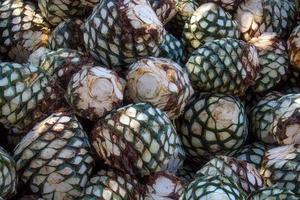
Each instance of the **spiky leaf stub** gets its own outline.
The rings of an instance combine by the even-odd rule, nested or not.
[[[63,97],[63,90],[56,84],[56,80],[51,78],[42,70],[35,66],[27,64],[22,65],[15,63],[0,63],[0,83],[1,87],[0,94],[0,106],[1,110],[0,117],[0,121],[6,128],[11,129],[15,132],[19,132],[24,133],[30,130],[36,122],[45,118],[49,114],[63,105],[62,99]]]
[[[181,64],[185,62],[186,56],[185,58],[184,48],[182,42],[172,35],[173,34],[167,33],[165,36],[163,44],[160,47],[160,52],[159,57],[162,57],[170,59],[179,64]]]
[[[158,58],[150,57],[148,58],[142,59],[135,63],[130,66],[126,79],[126,90],[125,94],[128,98],[130,100],[137,103],[140,102],[145,102],[150,103],[161,110],[166,112],[170,119],[177,118],[183,111],[189,99],[192,95],[194,91],[189,80],[187,72],[176,63],[168,59],[162,58]]]
[[[286,145],[284,146],[276,147],[271,149],[267,151],[263,159],[262,166],[260,172],[265,182],[268,187],[274,186],[285,189],[290,190],[296,194],[300,195],[300,167],[299,169],[300,161],[300,145]]]
[[[168,22],[175,16],[176,12],[176,6],[177,0],[148,0],[152,8],[155,12],[159,19],[163,24],[166,24]]]
[[[27,185],[28,185],[32,192],[40,195],[45,199],[50,200],[77,199],[81,197],[83,188],[85,187],[93,167],[93,159],[90,153],[90,146],[88,138],[80,123],[78,121],[74,115],[62,112],[58,112],[53,114],[38,124],[23,138],[14,151],[14,156],[17,166],[17,170],[22,181]]]
[[[232,200],[245,200],[246,196],[242,189],[231,179],[226,177],[218,176],[204,176],[196,178],[193,182],[191,182],[180,197],[179,200],[191,200],[208,199],[217,200],[221,199]]]
[[[279,38],[275,33],[264,33],[257,38],[252,38],[250,42],[257,48],[258,52],[260,67],[260,71],[257,76],[255,85],[252,87],[255,92],[263,92],[268,90],[272,88],[276,85],[282,80],[284,76],[287,76],[289,67],[289,60],[285,42]]]
[[[292,65],[295,69],[300,70],[300,35],[300,24],[293,29],[293,30],[287,42],[288,46],[289,58]]]
[[[19,63],[26,63],[28,58],[31,53],[40,47],[48,45],[48,40],[50,33],[50,31],[43,19],[41,15],[37,13],[37,9],[32,4],[19,1],[5,0],[0,3],[0,12],[1,10],[0,19],[0,50],[1,54],[7,55],[11,59]]]
[[[44,58],[40,60],[40,62],[38,66],[43,70],[49,75],[56,79],[57,79],[58,83],[64,88],[66,88],[67,87],[70,80],[73,75],[74,74],[79,71],[85,66],[85,67],[94,66],[94,62],[91,58],[76,50],[68,49],[60,49],[56,51],[51,51],[45,55],[43,55]]]
[[[101,67],[93,67],[89,68],[85,68],[73,75],[69,83],[66,94],[66,98],[68,102],[71,106],[76,112],[79,116],[95,121],[109,113],[112,110],[119,107],[123,101],[123,93],[124,87],[118,75],[114,71]]]
[[[174,175],[167,172],[157,172],[152,174],[147,178],[146,183],[147,191],[144,200],[162,200],[160,199],[169,200],[178,199],[179,197],[182,193],[185,185],[184,185],[183,181]]]
[[[59,24],[52,32],[51,36],[49,40],[49,49],[53,50],[57,50],[61,48],[77,49],[80,51],[84,51],[83,32],[84,24],[82,20],[78,19],[67,19]]]
[[[88,18],[85,23],[84,36],[84,41],[86,48],[95,59],[102,61],[105,65],[114,67],[126,64],[131,63],[142,57],[159,55],[159,48],[163,42],[165,31],[163,26],[149,4],[146,0],[118,1],[109,0],[107,1],[103,1],[95,8],[93,12]]]
[[[256,168],[252,165],[244,161],[239,160],[232,157],[224,156],[219,156],[206,163],[197,173],[198,175],[223,176],[233,179],[235,183],[237,183],[239,187],[243,189],[247,193],[256,191],[258,189],[263,187],[264,186],[262,177],[260,175]]]
[[[260,36],[263,32],[273,32],[277,33],[280,38],[284,38],[288,36],[294,25],[296,16],[296,6],[294,0],[244,0],[239,6],[236,12],[235,18],[238,22],[241,33],[243,37],[248,42],[251,38]]]
[[[178,168],[182,165],[184,158],[184,154],[180,140],[176,132],[166,114],[165,114],[158,109],[148,104],[142,103],[132,104],[121,108],[111,113],[99,121],[92,132],[92,143],[99,157],[105,161],[105,163],[113,167],[131,174],[135,174],[143,176],[155,172],[165,170],[176,172]]]
[[[184,146],[187,152],[191,157],[193,159],[198,161],[210,159],[212,156],[219,155],[230,155],[242,146],[246,140],[248,134],[247,129],[247,120],[243,105],[236,97],[219,94],[215,94],[203,93],[199,95],[196,95],[191,99],[186,107],[184,114],[179,118],[177,127],[181,137]]]
[[[257,142],[249,145],[244,146],[238,151],[234,154],[234,157],[240,160],[242,160],[253,165],[258,169],[260,169],[262,161],[264,155],[267,150],[267,146],[263,143]]]
[[[240,35],[239,29],[236,21],[232,19],[231,15],[225,11],[219,6],[213,3],[205,3],[200,6],[192,15],[189,21],[185,24],[183,32],[183,37],[188,51],[191,52],[195,50],[201,46],[205,43],[211,41],[215,39],[227,38],[231,38],[238,39]]]
[[[214,40],[205,44],[193,52],[186,65],[190,78],[195,89],[202,91],[216,92],[220,93],[243,96],[248,87],[255,84],[255,80],[260,69],[257,51],[255,47],[240,40],[226,38],[224,39]]]
[[[39,0],[38,3],[39,9],[40,9],[43,16],[46,20],[54,26],[56,26],[61,22],[69,18],[79,16],[84,14],[84,10],[82,5],[81,4],[80,0],[64,1],[66,0]]]
[[[97,172],[97,174],[92,176],[89,180],[85,188],[84,193],[83,199],[86,200],[92,200],[90,199],[97,200],[142,200],[142,196],[143,188],[138,182],[136,178],[127,174],[122,173],[117,171],[109,170],[101,170]]]
[[[295,194],[289,190],[287,190],[283,188],[273,187],[268,187],[270,188],[266,188],[260,189],[252,193],[248,196],[248,200],[287,200],[299,200],[300,198],[300,196]]]
[[[0,197],[7,198],[11,197],[12,195],[16,194],[17,186],[17,178],[15,161],[13,159],[1,146],[0,149]]]

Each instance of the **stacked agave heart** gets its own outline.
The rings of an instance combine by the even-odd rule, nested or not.
[[[300,6],[298,0],[49,0],[0,0],[0,133],[0,199],[11,200],[203,200],[227,200],[300,199]]]

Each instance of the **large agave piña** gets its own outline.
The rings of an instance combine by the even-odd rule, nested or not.
[[[193,52],[186,65],[189,74],[193,85],[195,89],[202,91],[216,92],[234,95],[243,96],[248,87],[255,84],[255,80],[259,71],[259,62],[256,48],[252,45],[248,44],[243,41],[229,38],[223,38],[225,39],[214,40],[205,44]]]
[[[244,200],[246,199],[246,195],[242,189],[231,179],[226,177],[220,176],[204,176],[200,177],[197,177],[194,181],[189,184],[180,197],[179,200],[197,200],[208,199],[217,200],[221,199],[236,200]]]
[[[0,148],[0,198],[8,198],[16,194],[17,186],[17,178],[15,162],[13,158],[1,147]]]
[[[50,23],[54,26],[56,26],[61,22],[69,18],[75,17],[84,14],[84,10],[82,5],[81,4],[80,0],[64,1],[66,0],[38,0],[38,5],[44,18]]]
[[[255,92],[262,92],[266,91],[270,89],[276,85],[282,80],[284,76],[287,76],[289,67],[289,61],[286,46],[284,41],[278,38],[278,36],[274,33],[264,33],[257,38],[252,38],[250,42],[255,45],[258,50],[259,62],[260,66],[260,70],[256,79],[255,85],[252,87]]]
[[[205,3],[200,6],[192,15],[189,21],[185,24],[183,32],[183,38],[189,52],[191,52],[203,45],[205,43],[216,39],[227,38],[225,37],[231,38],[238,39],[240,35],[238,27],[237,22],[233,20],[230,14],[225,11],[219,6],[213,3]]]
[[[293,29],[293,30],[287,42],[288,46],[289,56],[290,61],[293,67],[298,70],[300,69],[300,34],[300,24]]]
[[[197,175],[202,176],[202,175],[219,176],[224,176],[233,179],[235,183],[247,193],[256,191],[258,189],[263,187],[264,186],[262,177],[260,175],[258,171],[253,165],[248,163],[244,161],[239,160],[232,157],[224,156],[217,156],[217,157],[211,160],[202,167],[197,173]]]
[[[142,196],[144,191],[142,186],[138,182],[136,178],[127,174],[112,170],[100,170],[94,175],[88,181],[84,190],[83,200],[127,200],[142,200]]]
[[[109,0],[107,1],[101,1],[94,10],[92,14],[88,18],[85,23],[84,36],[84,42],[87,49],[94,58],[101,61],[108,66],[119,66],[127,63],[131,63],[142,57],[159,55],[159,48],[163,42],[165,31],[163,25],[159,20],[149,4],[146,0],[120,1]]]
[[[36,125],[21,141],[17,146],[14,152],[14,157],[16,161],[17,169],[19,176],[23,183],[27,185],[33,193],[41,195],[44,199],[51,200],[76,199],[80,198],[93,168],[93,159],[90,153],[90,146],[88,138],[80,123],[73,114],[66,112],[55,112],[47,118]]]
[[[118,107],[122,104],[123,100],[123,93],[124,87],[119,77],[116,73],[111,70],[98,66],[94,67],[88,67],[81,70],[73,75],[70,81],[65,95],[68,102],[71,106],[76,112],[79,116],[95,121],[109,113],[112,110]]]
[[[61,48],[77,49],[81,51],[85,50],[84,49],[83,34],[83,21],[79,19],[67,19],[59,24],[52,32],[51,36],[49,40],[49,49],[53,50],[57,50]]]
[[[296,17],[296,6],[294,0],[244,0],[239,6],[236,12],[235,18],[238,22],[241,33],[243,37],[247,41],[254,37],[258,37],[265,32],[273,32],[277,33],[279,37],[284,38],[288,36],[294,25]]]
[[[33,4],[27,3],[21,0],[14,1],[10,0],[0,1],[0,9],[1,13],[0,18],[0,53],[6,55],[10,58],[17,62],[22,63],[26,63],[28,58],[31,53],[40,47],[47,46],[50,33],[50,31],[42,17],[37,11],[37,10]]]
[[[62,106],[63,91],[57,83],[56,80],[47,75],[44,71],[37,67],[32,65],[26,64],[23,65],[15,63],[0,63],[0,81],[1,85],[0,96],[0,105],[1,109],[0,116],[0,121],[5,127],[10,129],[14,132],[25,133],[31,129],[36,122],[48,116],[52,112]]]
[[[184,108],[194,91],[189,80],[187,72],[176,63],[168,59],[162,58],[158,58],[150,57],[142,59],[135,63],[130,66],[126,78],[126,90],[125,94],[129,100],[137,103],[140,102],[145,102],[150,103],[161,110],[166,112],[169,118],[173,119],[178,117],[182,113]]]
[[[131,104],[112,112],[104,118],[100,119],[99,121],[92,131],[92,143],[97,153],[98,157],[104,160],[106,164],[130,174],[134,174],[143,176],[155,172],[165,170],[176,172],[178,168],[183,164],[184,154],[182,147],[181,142],[167,115],[149,104],[141,103],[137,104]]]
[[[202,93],[191,98],[186,107],[184,114],[179,118],[177,127],[184,146],[187,152],[191,157],[194,160],[200,161],[210,159],[210,157],[217,155],[231,155],[234,151],[239,149],[245,142],[248,134],[247,129],[247,124],[248,125],[243,105],[240,100],[232,96],[228,96],[221,94]]]
[[[273,148],[267,151],[263,159],[262,166],[260,172],[265,182],[268,187],[275,186],[279,188],[283,188],[289,190],[290,190],[296,194],[300,195],[300,167],[299,169],[300,161],[300,146],[297,144],[293,145],[287,145]]]

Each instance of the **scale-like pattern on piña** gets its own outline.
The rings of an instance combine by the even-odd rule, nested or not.
[[[198,171],[197,170],[197,175],[202,176],[202,175],[217,176],[224,176],[233,179],[234,182],[247,193],[253,192],[263,187],[264,185],[263,180],[259,173],[259,171],[254,167],[255,166],[244,161],[239,160],[232,157],[224,156],[217,156],[217,157],[211,160],[207,163]]]
[[[264,33],[257,38],[253,38],[249,41],[257,48],[259,58],[260,70],[256,79],[255,84],[252,88],[255,92],[263,92],[268,90],[272,88],[278,84],[288,74],[289,70],[289,65],[290,65],[286,46],[285,42],[279,38],[275,33]]]
[[[294,0],[244,0],[239,6],[235,14],[235,18],[238,22],[241,33],[244,40],[248,41],[254,37],[258,37],[265,32],[273,32],[277,33],[280,38],[287,38],[295,23],[296,19],[296,6]]]
[[[90,146],[88,137],[77,119],[73,114],[66,112],[58,112],[53,114],[36,125],[21,141],[14,150],[14,158],[16,161],[17,170],[20,178],[30,189],[34,193],[36,193],[46,200],[58,200],[69,199],[71,200],[80,198],[93,169],[93,159],[90,152]]]
[[[6,128],[10,128],[14,132],[25,133],[31,129],[36,122],[41,120],[46,117],[52,112],[62,106],[63,91],[56,82],[56,80],[47,75],[43,70],[35,66],[27,64],[21,65],[22,64],[4,62],[0,64],[0,83],[1,87],[0,94],[0,106],[1,110],[0,117],[0,121]]]
[[[159,48],[163,42],[165,31],[163,25],[158,18],[147,1],[146,0],[118,1],[109,0],[107,1],[103,1],[96,6],[91,14],[85,22],[84,37],[84,41],[86,48],[94,58],[102,62],[109,67],[116,67],[133,62],[142,57],[153,56],[159,56]]]
[[[83,26],[84,24],[82,20],[78,19],[67,19],[59,24],[52,32],[51,36],[49,40],[49,49],[53,50],[57,50],[61,48],[78,49],[76,50],[82,51],[84,50],[83,33]]]
[[[231,179],[226,177],[220,176],[203,176],[197,178],[187,186],[183,193],[180,197],[179,200],[185,200],[208,199],[221,199],[240,200],[244,200],[246,199],[246,195],[242,189]]]
[[[84,14],[84,8],[81,4],[80,0],[74,0],[70,1],[62,0],[38,0],[38,6],[41,11],[41,13],[46,20],[55,27],[56,26],[61,22],[69,18],[80,16]]]
[[[99,121],[92,131],[92,143],[99,157],[105,161],[105,163],[113,167],[131,174],[142,175],[140,176],[148,175],[153,172],[165,170],[176,172],[182,165],[185,156],[180,139],[166,114],[149,104],[141,103],[136,104],[131,104],[112,112],[104,118],[100,119]]]
[[[192,52],[207,42],[217,39],[226,38],[230,38],[239,39],[240,35],[237,22],[233,20],[231,15],[225,11],[221,7],[216,4],[212,3],[205,3],[200,6],[192,15],[189,21],[186,22],[184,27],[183,34],[183,39],[186,47],[189,52]]]
[[[264,199],[266,200],[270,199],[275,200],[299,200],[300,198],[300,196],[295,194],[289,190],[283,188],[279,188],[275,186],[276,187],[272,187],[260,189],[250,194],[248,197],[249,200],[260,200]]]
[[[262,160],[264,155],[268,148],[264,143],[260,142],[256,142],[251,144],[243,146],[241,149],[234,154],[234,157],[240,160],[246,161],[248,163],[252,164],[258,169],[260,169]]]
[[[112,170],[100,170],[94,175],[90,178],[85,187],[84,192],[83,200],[99,199],[104,200],[142,200],[142,196],[144,191],[143,188],[136,178],[127,174],[120,172]]]
[[[202,91],[216,92],[234,95],[243,96],[248,87],[255,84],[255,80],[258,74],[260,69],[257,50],[254,46],[243,41],[229,38],[225,38],[223,39],[215,40],[208,42],[193,52],[186,65],[186,67],[190,75],[190,78],[195,89]]]
[[[11,197],[16,194],[17,190],[17,186],[18,180],[17,178],[16,167],[14,159],[10,156],[8,152],[1,147],[0,148],[0,197],[7,198]]]
[[[11,59],[19,63],[26,63],[28,58],[31,53],[40,47],[47,46],[49,37],[51,33],[47,23],[46,23],[33,4],[29,3],[26,3],[21,0],[6,0],[0,2],[0,36],[0,50],[1,54],[7,55]]]
[[[293,145],[278,146],[267,151],[263,159],[262,166],[260,172],[265,182],[266,186],[270,187],[274,185],[279,188],[290,190],[296,194],[300,196],[300,170],[299,166],[300,162],[300,146],[297,144]]]
[[[177,122],[177,128],[182,140],[185,149],[192,159],[199,161],[207,160],[216,155],[232,155],[236,149],[237,150],[245,143],[248,133],[247,128],[249,127],[243,105],[240,100],[234,97],[221,94],[202,93],[193,96],[187,105],[184,113]]]

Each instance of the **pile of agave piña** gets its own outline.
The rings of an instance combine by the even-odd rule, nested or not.
[[[298,0],[72,0],[0,0],[0,9],[0,199],[11,200],[231,200],[300,200],[300,4]]]

